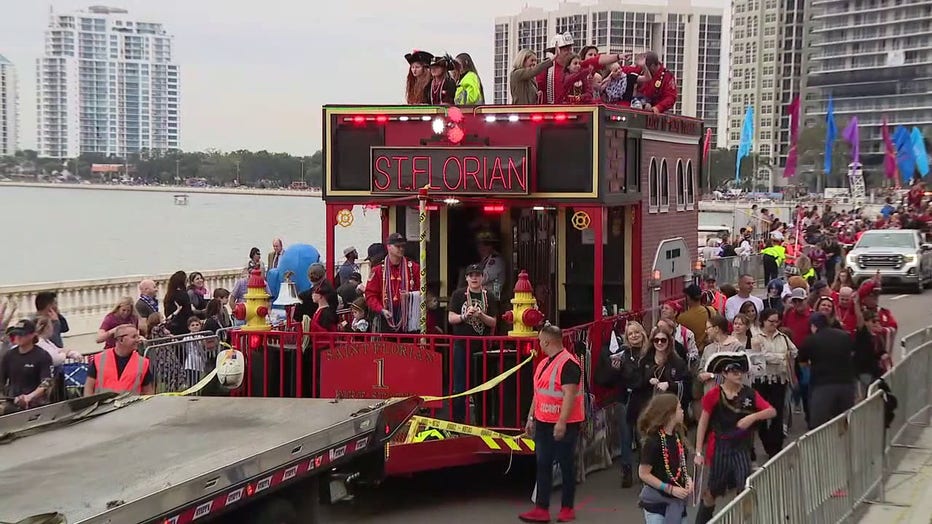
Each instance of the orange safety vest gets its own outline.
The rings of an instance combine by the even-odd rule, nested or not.
[[[539,363],[535,371],[535,403],[534,418],[540,422],[551,423],[556,423],[559,419],[564,396],[559,379],[564,365],[571,360],[579,366],[579,360],[565,349],[552,360],[548,358]],[[581,373],[578,393],[574,401],[572,410],[566,422],[570,423],[583,421],[585,417],[583,379]]]
[[[149,359],[139,356],[135,350],[130,356],[130,360],[119,377],[116,362],[116,356],[114,348],[110,348],[94,356],[94,362],[97,372],[97,381],[95,385],[95,393],[103,391],[141,393],[143,380],[149,368]]]

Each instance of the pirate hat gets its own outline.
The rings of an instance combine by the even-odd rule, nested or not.
[[[750,366],[750,361],[748,355],[743,352],[719,352],[712,356],[706,367],[706,372],[717,374],[735,370],[745,373],[749,372]]]
[[[452,57],[448,54],[441,56],[433,56],[429,64],[431,67],[436,66],[444,67],[445,69],[450,70],[453,68],[454,61]]]
[[[430,64],[434,60],[434,56],[430,53],[425,51],[415,50],[410,53],[405,54],[406,61],[410,64],[416,63],[420,63],[426,65]]]

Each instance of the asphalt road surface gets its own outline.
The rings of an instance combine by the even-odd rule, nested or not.
[[[517,515],[531,507],[530,494],[533,487],[533,464],[515,462],[507,476],[505,470],[508,464],[502,463],[430,473],[403,479],[390,479],[380,486],[363,491],[352,501],[325,507],[322,521],[329,524],[358,523],[403,524],[493,524],[518,522]],[[621,489],[618,468],[591,473],[585,482],[577,487],[576,505],[578,522],[602,523],[609,522],[642,522],[642,515],[637,506],[637,488]],[[891,309],[900,326],[900,336],[932,324],[932,291],[921,295],[904,295],[896,292],[884,295],[880,301],[883,306]],[[800,415],[794,422],[790,437],[798,437],[805,427]],[[555,490],[552,508],[554,515],[559,508],[559,491]]]

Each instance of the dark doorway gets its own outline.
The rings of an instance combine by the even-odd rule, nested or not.
[[[515,276],[522,270],[526,270],[540,309],[549,321],[556,321],[556,262],[555,258],[556,244],[556,209],[532,209],[524,208],[512,210],[513,230],[512,238],[513,246],[513,265]]]

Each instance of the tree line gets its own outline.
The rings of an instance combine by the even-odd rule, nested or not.
[[[36,151],[22,150],[12,156],[0,157],[0,174],[18,173],[23,175],[50,176],[66,171],[84,180],[101,181],[102,175],[92,172],[92,164],[121,164],[125,166],[130,178],[149,184],[164,184],[181,183],[189,179],[205,179],[210,185],[226,186],[235,184],[260,187],[288,186],[293,182],[303,181],[310,187],[321,187],[323,175],[322,156],[321,150],[309,156],[296,156],[292,154],[242,150],[227,152],[212,150],[197,152],[174,151],[163,154],[133,154],[125,158],[92,153],[82,154],[78,158],[66,160],[39,157]],[[119,178],[119,174],[106,173],[103,178]]]

